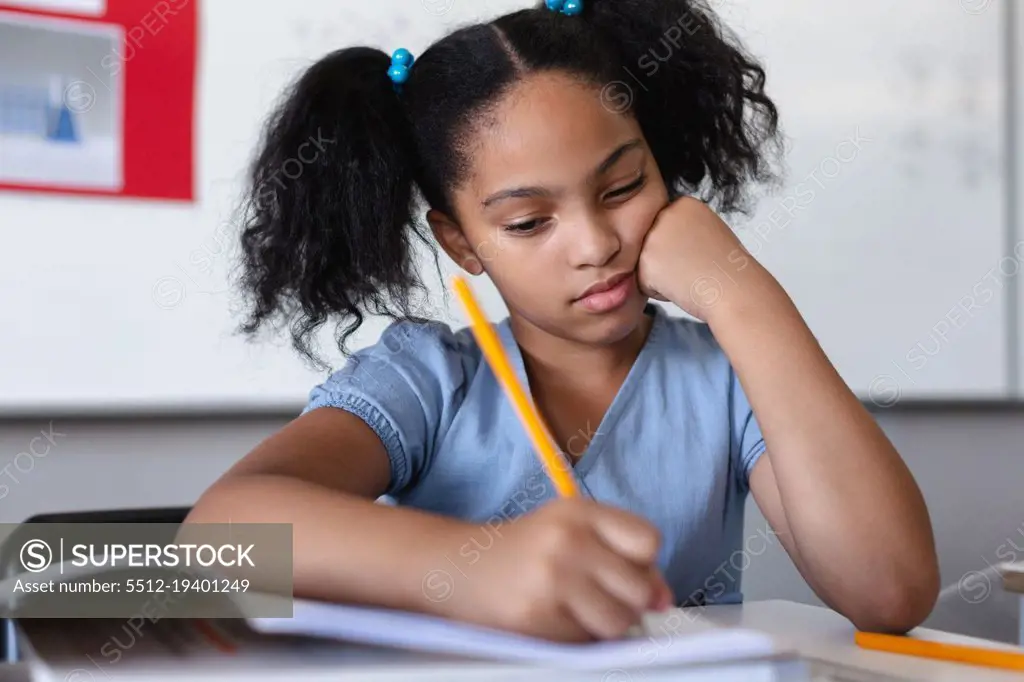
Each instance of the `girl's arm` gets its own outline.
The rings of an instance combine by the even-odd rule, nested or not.
[[[382,442],[362,420],[341,410],[327,408],[308,412],[274,434],[234,466],[202,495],[185,521],[191,523],[292,523],[294,592],[297,597],[376,605],[393,608],[447,614],[456,604],[446,600],[430,600],[424,590],[424,576],[444,567],[440,562],[445,550],[455,551],[477,528],[453,519],[375,503],[386,488],[390,475],[389,462]]]
[[[907,467],[878,425],[834,369],[782,287],[740,244],[728,227],[703,203],[687,200],[669,209],[671,228],[654,237],[647,268],[652,290],[706,321],[731,362],[761,428],[767,448],[751,473],[750,484],[753,496],[805,579],[823,601],[864,630],[905,631],[920,624],[932,610],[940,587],[932,527],[923,497]]]
[[[907,631],[927,618],[937,598],[939,579],[932,529],[922,494],[899,455],[870,414],[841,380],[782,288],[765,270],[751,260],[748,296],[736,296],[708,317],[712,331],[731,361],[764,435],[767,450],[750,474],[751,493],[810,585],[824,601],[864,630]]]

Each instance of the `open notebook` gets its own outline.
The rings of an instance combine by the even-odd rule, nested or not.
[[[680,615],[650,615],[645,623],[646,634],[621,640],[586,644],[560,644],[427,616],[396,611],[348,606],[296,599],[293,618],[249,618],[250,627],[263,633],[299,635],[340,640],[349,642],[509,662],[532,663],[575,669],[607,669],[690,664],[704,664],[762,659],[783,654],[766,634],[749,630],[688,627]]]
[[[719,629],[701,617],[691,620],[680,610],[648,617],[648,634],[627,640],[583,645],[560,645],[414,614],[333,605],[298,600],[292,618],[260,618],[212,620],[169,618],[135,623],[134,629],[123,619],[32,619],[20,622],[26,671],[34,682],[179,682],[267,682],[285,679],[296,682],[332,682],[341,678],[368,682],[466,682],[483,679],[505,682],[800,682],[897,682],[891,677],[808,659],[775,647],[767,635],[747,630]]]

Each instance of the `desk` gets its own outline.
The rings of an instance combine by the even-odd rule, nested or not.
[[[934,682],[958,681],[983,682],[1022,681],[1022,673],[924,659],[861,649],[853,643],[854,629],[849,621],[828,609],[785,601],[761,601],[732,606],[723,606],[705,609],[698,619],[717,627],[744,627],[768,632],[782,646],[793,648],[805,656],[894,676]],[[972,645],[1016,651],[1021,650],[1010,645],[922,628],[914,631],[915,636],[948,643]]]
[[[728,677],[717,667],[685,674],[667,669],[646,668],[632,671],[599,671],[595,673],[552,672],[518,666],[427,655],[410,652],[373,649],[338,643],[325,646],[276,642],[259,648],[253,653],[234,657],[214,654],[195,664],[177,657],[155,667],[127,656],[119,663],[94,670],[86,654],[98,659],[96,642],[79,646],[80,651],[63,659],[46,682],[136,681],[167,682],[187,679],[191,682],[256,682],[285,679],[296,682],[325,682],[342,677],[351,682],[468,682],[472,680],[552,682],[625,682],[698,681],[783,679],[745,668]],[[651,640],[639,640],[645,646],[666,645],[670,638],[714,628],[746,627],[766,632],[782,646],[808,657],[893,678],[938,682],[969,680],[973,682],[1022,682],[1021,673],[941,662],[859,649],[853,643],[853,628],[847,620],[827,609],[784,601],[767,601],[742,604],[678,610],[652,622]],[[922,629],[917,635],[946,642],[1014,649],[1008,645]],[[71,622],[63,621],[67,628],[60,633],[64,640],[80,642],[88,639],[89,621],[77,621],[83,632],[74,632]],[[128,653],[141,652],[155,641],[141,637]],[[870,673],[861,680],[879,679]]]

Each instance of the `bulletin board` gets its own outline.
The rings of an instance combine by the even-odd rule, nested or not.
[[[0,150],[0,190],[184,201],[194,201],[194,115],[198,0],[24,0],[0,3]]]

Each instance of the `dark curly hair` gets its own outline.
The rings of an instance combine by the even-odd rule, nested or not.
[[[608,106],[636,116],[672,197],[695,193],[723,212],[744,211],[746,185],[774,177],[768,148],[778,145],[777,108],[764,92],[765,70],[748,56],[703,3],[685,0],[586,0],[581,16],[564,16],[541,5],[461,28],[435,42],[419,56],[399,93],[387,76],[390,54],[368,47],[350,47],[330,53],[303,73],[268,121],[242,206],[242,289],[249,305],[242,331],[251,335],[271,320],[288,327],[294,348],[322,367],[311,342],[327,320],[336,319],[335,339],[341,351],[368,314],[416,320],[412,303],[417,292],[428,293],[415,264],[414,244],[422,240],[437,261],[437,251],[417,205],[419,199],[452,217],[451,192],[465,177],[469,164],[466,141],[472,123],[517,82],[529,74],[557,69],[593,85]]]

